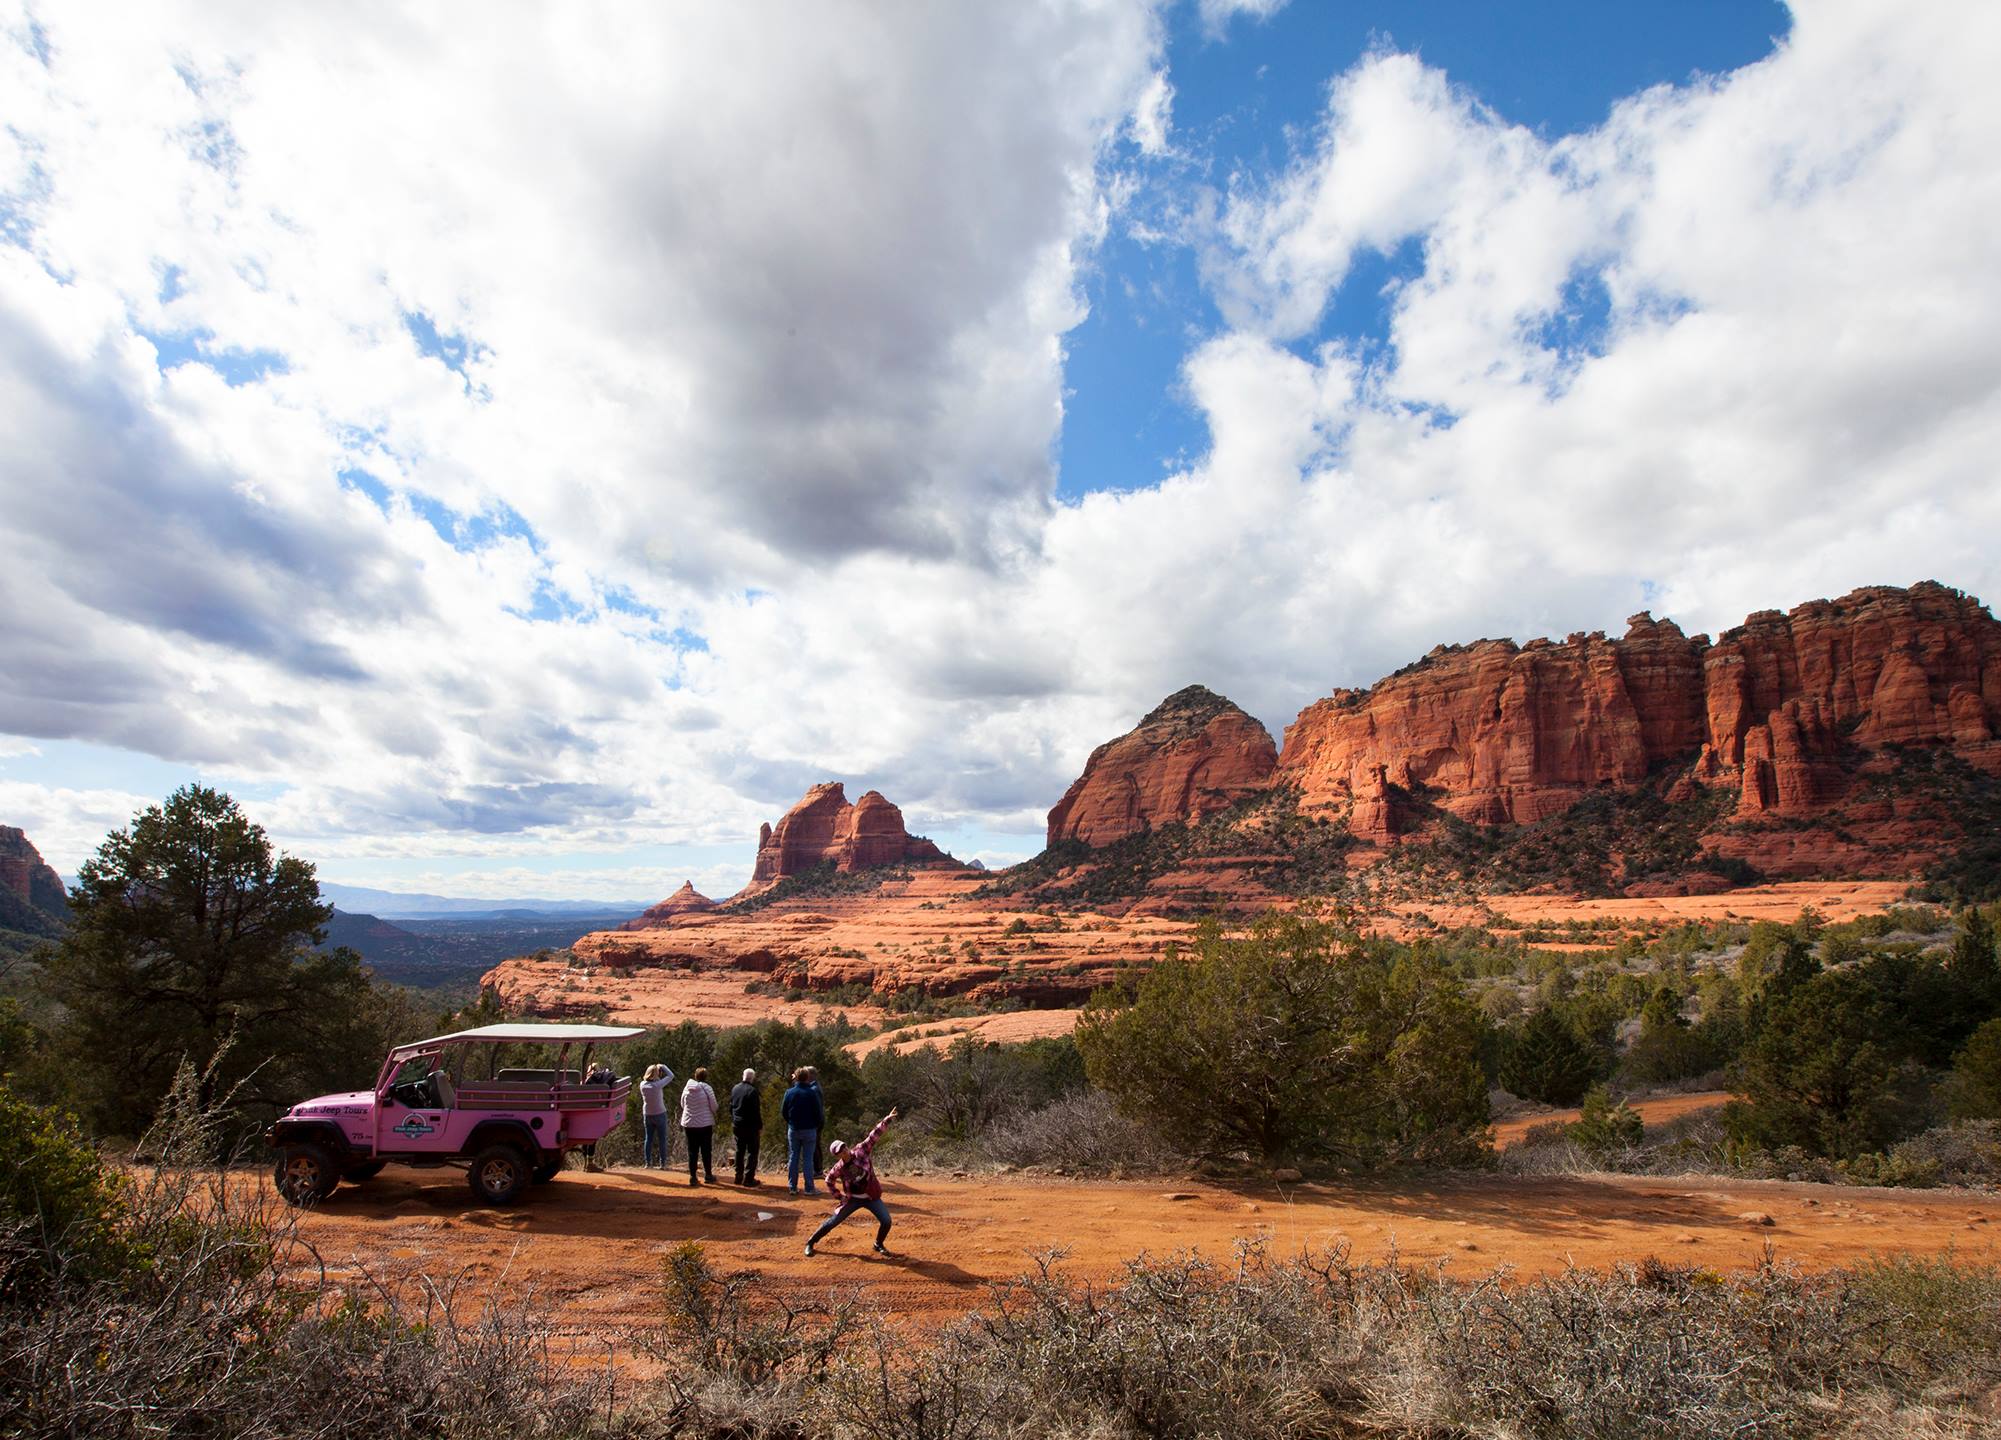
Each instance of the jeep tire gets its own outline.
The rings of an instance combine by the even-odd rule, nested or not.
[[[484,1203],[497,1206],[513,1204],[531,1183],[532,1167],[527,1157],[518,1145],[508,1142],[499,1142],[484,1147],[473,1156],[468,1172],[468,1182],[475,1196]]]
[[[360,1183],[372,1178],[381,1172],[387,1163],[380,1160],[361,1162],[350,1167],[344,1173],[342,1178],[351,1183]]]
[[[545,1184],[554,1178],[564,1167],[564,1156],[562,1151],[547,1153],[540,1157],[532,1172],[532,1182],[536,1184]]]
[[[317,1204],[332,1194],[340,1179],[340,1171],[330,1150],[325,1146],[313,1143],[295,1143],[284,1146],[274,1167],[274,1183],[281,1196],[293,1206],[307,1207]]]

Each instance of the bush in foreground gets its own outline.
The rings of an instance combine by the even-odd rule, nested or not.
[[[1647,1260],[1606,1273],[1571,1271],[1523,1283],[1451,1283],[1436,1267],[1352,1263],[1341,1252],[1285,1264],[1248,1245],[1227,1265],[1189,1257],[1133,1263],[1112,1287],[1068,1279],[1052,1258],[997,1291],[988,1303],[925,1347],[911,1347],[880,1327],[830,1362],[809,1342],[795,1371],[740,1384],[729,1354],[671,1377],[681,1434],[920,1437],[1054,1436],[1291,1437],[1380,1434],[1435,1440],[1480,1435],[1710,1440],[1714,1435],[1875,1437],[1972,1434],[2001,1377],[2001,1275],[1944,1260],[1901,1260],[1809,1277],[1775,1263],[1738,1276]]]
[[[1220,1157],[1246,1155],[1267,1165],[1318,1164],[1349,1168],[1462,1160],[1480,1152],[1487,1120],[1486,1088],[1477,1061],[1481,1020],[1454,976],[1426,949],[1361,936],[1348,927],[1310,914],[1274,912],[1240,935],[1228,935],[1213,921],[1198,929],[1193,955],[1172,954],[1139,980],[1130,1005],[1095,998],[1079,1022],[1075,1039],[1091,1083],[1110,1094],[1127,1117],[1156,1127],[1167,1141],[1187,1153]]]

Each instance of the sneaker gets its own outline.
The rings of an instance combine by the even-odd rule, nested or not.
[[[874,1252],[885,1256],[892,1254],[883,1244],[878,1243],[873,1246]]]
[[[804,1253],[806,1257],[813,1257],[815,1253],[814,1243],[808,1241],[804,1248]]]

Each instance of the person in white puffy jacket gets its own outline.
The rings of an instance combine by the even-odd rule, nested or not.
[[[690,1184],[714,1183],[712,1163],[712,1141],[718,1106],[716,1095],[706,1081],[707,1069],[698,1066],[680,1096],[680,1124],[686,1138]],[[701,1174],[698,1179],[698,1156]]]

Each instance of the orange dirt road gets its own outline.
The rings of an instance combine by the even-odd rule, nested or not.
[[[467,1294],[532,1295],[550,1306],[559,1333],[578,1339],[655,1323],[658,1267],[671,1246],[698,1239],[722,1269],[755,1268],[794,1294],[860,1286],[889,1313],[927,1323],[948,1318],[979,1302],[988,1282],[1020,1273],[1037,1253],[1068,1246],[1067,1270],[1083,1278],[1110,1279],[1128,1257],[1190,1249],[1225,1260],[1237,1239],[1262,1237],[1282,1256],[1347,1240],[1356,1258],[1446,1259],[1451,1272],[1471,1276],[1505,1265],[1533,1274],[1572,1263],[1595,1268],[1648,1255],[1716,1267],[1752,1266],[1769,1243],[1779,1256],[1815,1269],[1879,1253],[1953,1251],[1970,1260],[2001,1261],[2001,1197],[1947,1191],[1895,1191],[1770,1182],[1601,1176],[1523,1179],[1478,1175],[1391,1185],[1230,1186],[1187,1181],[1075,1182],[1017,1177],[889,1179],[885,1196],[896,1218],[890,1260],[869,1254],[872,1223],[864,1211],[849,1220],[810,1261],[801,1255],[805,1237],[829,1209],[825,1197],[788,1198],[783,1186],[688,1188],[684,1175],[659,1172],[567,1173],[511,1210],[474,1208],[456,1171],[390,1169],[362,1187],[344,1186],[300,1226],[336,1281],[366,1272],[393,1287],[463,1275]]]
[[[1733,1098],[1729,1091],[1713,1090],[1652,1096],[1628,1101],[1631,1107],[1647,1125],[1660,1124],[1683,1115],[1722,1106]],[[1515,1115],[1494,1125],[1496,1148],[1505,1148],[1520,1141],[1531,1128],[1548,1123],[1573,1123],[1581,1117],[1581,1108],[1551,1109]]]

